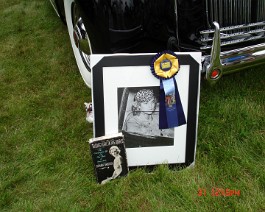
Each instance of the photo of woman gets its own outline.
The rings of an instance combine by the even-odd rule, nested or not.
[[[101,184],[105,184],[107,182],[116,178],[120,176],[123,170],[122,166],[123,160],[122,155],[121,157],[120,152],[121,150],[116,146],[111,146],[109,150],[109,154],[113,156],[114,158],[113,165],[114,171],[111,177],[108,178],[102,181]]]
[[[124,133],[126,140],[126,147],[129,148],[137,147],[154,146],[162,146],[173,145],[174,129],[159,129],[159,104],[158,100],[159,92],[159,87],[147,87],[143,88],[124,88],[117,94],[121,94],[120,115],[120,130]]]

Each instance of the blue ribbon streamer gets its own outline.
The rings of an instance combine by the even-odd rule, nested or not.
[[[174,77],[173,78],[165,80],[160,79],[160,98],[159,119],[159,128],[162,129],[172,128],[186,124],[186,121],[185,116],[181,102],[179,93],[176,81]]]

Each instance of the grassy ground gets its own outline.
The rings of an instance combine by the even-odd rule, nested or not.
[[[198,141],[195,168],[180,171],[170,170],[165,166],[160,166],[150,175],[142,169],[132,171],[128,177],[113,181],[103,186],[96,184],[87,141],[92,135],[92,125],[85,122],[85,114],[83,103],[90,100],[90,91],[84,84],[78,71],[71,50],[66,28],[56,16],[48,1],[40,0],[12,0],[8,1],[0,0],[0,103],[0,211],[120,211],[125,210],[136,211],[264,211],[265,193],[265,131],[264,127],[265,119],[265,96],[264,92],[265,76],[263,68],[256,69],[226,77],[214,88],[202,82],[200,106]],[[240,195],[228,196],[211,196],[212,188],[228,189],[240,191]]]

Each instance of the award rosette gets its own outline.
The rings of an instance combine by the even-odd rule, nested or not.
[[[186,124],[186,119],[184,114],[182,105],[175,77],[179,70],[179,64],[177,56],[174,52],[170,51],[163,51],[154,56],[150,66],[153,74],[156,78],[160,79],[160,93],[159,102],[160,100],[159,109],[159,128],[162,129],[172,128]]]

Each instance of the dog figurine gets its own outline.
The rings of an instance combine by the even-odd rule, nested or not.
[[[91,103],[86,103],[85,101],[84,106],[85,104],[86,116],[86,121],[90,123],[93,123],[94,119],[94,116],[92,107],[92,103],[90,102]]]

